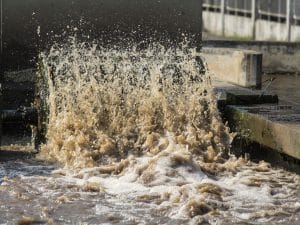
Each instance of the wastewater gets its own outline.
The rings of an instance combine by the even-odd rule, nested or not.
[[[38,73],[43,77],[41,86],[45,88],[38,94],[47,101],[42,104],[46,118],[43,124],[47,127],[46,140],[36,157],[13,158],[0,161],[0,224],[179,224],[288,224],[295,225],[300,223],[300,178],[298,174],[274,167],[265,161],[253,162],[246,158],[237,158],[231,152],[231,142],[234,136],[222,121],[217,105],[209,73],[205,71],[201,58],[201,54],[185,45],[175,49],[169,49],[157,44],[152,44],[145,48],[134,47],[121,48],[115,47],[105,48],[95,44],[81,43],[72,38],[66,45],[55,45],[47,52],[41,53]]]

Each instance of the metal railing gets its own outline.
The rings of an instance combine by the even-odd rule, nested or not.
[[[247,0],[228,0],[227,3],[225,1],[225,5],[226,11],[231,11],[237,13],[251,13],[251,1]]]
[[[254,24],[257,19],[264,20],[281,23],[286,23],[288,27],[289,25],[288,32],[289,33],[292,25],[300,26],[300,0],[203,0],[203,11],[212,11],[219,12],[226,15],[227,14],[252,18]],[[287,34],[288,37],[290,34]],[[255,26],[255,24],[252,25]]]
[[[258,2],[258,12],[260,16],[264,15],[277,17],[280,18],[286,17],[287,7],[287,1],[285,0],[261,0],[259,1]]]
[[[296,20],[300,21],[300,0],[293,0],[292,9],[293,19]]]
[[[203,6],[205,10],[209,10],[213,11],[213,9],[218,9],[218,11],[221,11],[222,1],[224,1],[225,13],[230,14],[247,14],[244,16],[249,16],[252,12],[253,5],[252,0],[203,0]],[[270,20],[274,20],[273,16],[280,19],[281,18],[286,18],[287,12],[287,8],[288,0],[256,0],[257,13],[260,18]],[[300,0],[290,0],[291,11],[291,15],[293,20],[300,20]]]
[[[221,0],[203,0],[203,6],[204,10],[211,11],[220,11],[221,9]]]

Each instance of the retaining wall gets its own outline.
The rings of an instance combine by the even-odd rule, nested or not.
[[[207,47],[222,48],[239,49],[243,49],[250,50],[262,53],[263,57],[262,66],[262,71],[269,73],[300,73],[300,43],[278,42],[253,41],[235,41],[213,40],[203,41],[204,48]]]

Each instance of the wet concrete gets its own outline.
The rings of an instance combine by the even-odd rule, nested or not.
[[[253,102],[254,105],[238,103],[227,106],[224,114],[227,121],[228,121],[232,131],[237,132],[246,138],[262,145],[263,146],[291,156],[299,160],[300,158],[300,92],[299,88],[300,82],[300,77],[293,75],[265,75],[263,78],[263,88],[259,91],[243,89],[228,85],[224,85],[227,86],[220,89],[225,93],[238,90],[239,93],[243,92],[250,97],[256,94],[260,96],[268,95],[273,96],[278,95],[279,100],[278,104],[271,102],[265,102],[265,104],[257,104],[257,102]]]
[[[278,94],[279,98],[280,104],[286,104],[296,106],[300,106],[300,75],[277,74],[269,75],[265,74],[263,77],[264,84],[264,88],[265,87],[269,84],[271,79],[275,79],[269,86],[268,90],[269,92]]]

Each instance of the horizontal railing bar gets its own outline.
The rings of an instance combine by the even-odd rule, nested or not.
[[[295,20],[300,20],[300,16],[294,15],[293,18]]]
[[[216,5],[205,3],[204,2],[203,7],[210,8],[218,8],[218,9],[222,7],[220,5]]]
[[[227,6],[226,5],[226,9],[229,11],[234,11],[244,13],[251,13],[252,11],[253,10],[249,10],[243,9],[235,8]]]
[[[286,14],[274,13],[261,10],[258,10],[258,13],[262,15],[269,16],[277,17],[282,18],[286,18]]]

